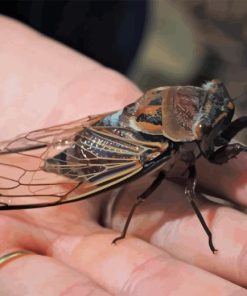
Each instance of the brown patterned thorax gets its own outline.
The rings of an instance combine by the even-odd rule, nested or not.
[[[162,99],[163,101],[162,92],[163,88],[159,88],[157,89],[151,90],[147,92],[138,100],[133,104],[126,106],[123,110],[122,118],[124,123],[131,128],[135,130],[146,134],[155,135],[162,135]]]
[[[163,93],[163,131],[164,135],[174,141],[192,141],[198,138],[194,131],[194,127],[197,123],[200,116],[200,109],[206,100],[207,94],[203,89],[195,87],[186,86],[184,87],[172,87]]]
[[[218,81],[214,80],[206,84],[202,87],[186,86],[163,87],[147,91],[140,99],[124,108],[119,118],[121,126],[128,127],[136,131],[151,135],[161,135],[175,142],[190,142],[196,140],[201,140],[206,130],[209,130],[228,116],[232,117],[234,107],[229,95],[222,84]]]

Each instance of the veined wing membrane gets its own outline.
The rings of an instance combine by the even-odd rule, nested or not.
[[[67,125],[32,132],[5,143],[0,154],[0,209],[11,209],[40,207],[63,203],[68,201],[86,198],[89,195],[103,190],[128,179],[143,169],[142,157],[150,147],[142,146],[126,139],[118,136],[113,133],[111,128],[90,127],[90,122],[84,122],[78,121]],[[65,127],[64,133],[60,130]],[[98,118],[91,119],[96,122]]]
[[[76,133],[77,133],[84,127],[88,127],[102,118],[102,115],[94,115],[96,116],[91,116],[68,123],[54,126],[29,132],[20,135],[10,140],[0,142],[0,155],[5,153],[9,153],[25,151],[38,148],[41,148],[45,146],[60,142],[63,140],[69,141],[69,139],[74,137]]]

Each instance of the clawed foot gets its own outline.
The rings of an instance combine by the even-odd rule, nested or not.
[[[116,245],[116,242],[120,240],[124,239],[124,236],[118,236],[120,237],[116,237],[112,242],[112,244]]]

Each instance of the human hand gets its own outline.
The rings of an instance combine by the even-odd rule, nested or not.
[[[129,185],[121,192],[115,205],[111,207],[113,192],[75,203],[54,207],[38,209],[0,212],[0,256],[15,250],[31,250],[33,255],[21,257],[0,267],[0,295],[81,295],[157,295],[246,295],[247,277],[247,216],[235,210],[206,202],[200,202],[200,209],[213,234],[213,241],[219,252],[214,256],[209,249],[206,236],[184,195],[184,188],[166,180],[136,212],[131,223],[127,238],[114,245],[110,244],[122,229],[129,211],[136,196],[144,190],[152,180],[151,176]],[[2,42],[0,80],[3,95],[0,101],[1,110],[5,111],[2,115],[0,121],[3,131],[1,138],[8,138],[23,131],[77,119],[87,115],[118,109],[140,96],[140,91],[122,76],[50,40],[45,38],[10,20],[3,18],[0,21],[0,34]],[[213,166],[204,161],[200,162],[199,177],[201,184],[215,192],[246,205],[247,179],[246,173],[247,157],[243,154],[225,166]]]

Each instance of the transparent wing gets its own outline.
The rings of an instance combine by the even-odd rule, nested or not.
[[[77,133],[84,127],[90,126],[94,123],[101,119],[101,118],[107,114],[90,116],[79,120],[64,124],[54,126],[29,132],[18,136],[17,137],[7,141],[0,142],[0,154],[18,152],[25,151],[33,149],[41,148],[50,144],[53,143],[61,142],[65,140],[69,141],[69,139],[74,137],[76,133]]]
[[[132,136],[130,131],[120,131],[123,136],[119,136],[119,130],[104,127],[90,126],[102,118],[95,116],[68,124],[58,126],[32,132],[20,136],[10,141],[1,143],[0,158],[0,209],[11,209],[40,207],[63,203],[74,200],[81,199],[119,183],[129,178],[142,170],[143,166],[142,159],[146,152],[149,148],[138,144],[131,140]]]

